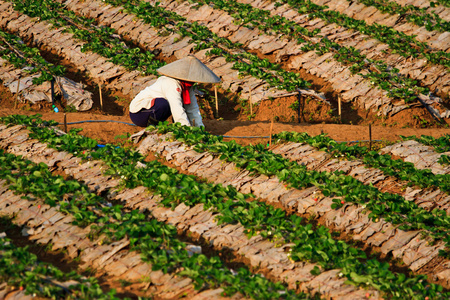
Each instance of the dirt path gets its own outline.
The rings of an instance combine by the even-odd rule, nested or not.
[[[273,133],[278,133],[284,131],[306,132],[311,135],[316,135],[322,132],[327,133],[328,136],[338,141],[369,140],[369,127],[360,125],[321,124],[295,123],[273,123]],[[270,122],[243,121],[231,120],[204,120],[207,131],[216,134],[228,136],[269,136],[271,126]],[[73,128],[83,128],[82,134],[97,139],[101,144],[108,143],[116,143],[121,140],[114,138],[118,136],[135,133],[143,128],[120,123],[108,122],[89,122],[80,124],[68,125],[68,129]],[[412,135],[429,135],[437,137],[450,133],[450,129],[444,128],[403,128],[376,126],[372,126],[372,138],[376,140],[397,141],[401,135],[407,136]],[[67,122],[110,120],[131,123],[129,116],[118,116],[96,113],[66,113]],[[31,115],[37,113],[34,111],[30,111],[19,109],[2,108],[0,111],[0,116],[6,116],[12,114],[18,114]],[[44,120],[54,120],[63,124],[64,117],[63,113],[47,112],[40,111]],[[239,142],[248,143],[267,142],[269,138],[257,139],[235,139]]]

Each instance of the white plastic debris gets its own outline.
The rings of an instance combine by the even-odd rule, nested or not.
[[[202,253],[202,249],[201,246],[195,245],[187,245],[186,247],[186,251],[187,250],[189,255],[192,256],[194,254],[200,254]]]

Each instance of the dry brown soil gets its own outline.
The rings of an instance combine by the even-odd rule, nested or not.
[[[366,118],[357,125],[336,123],[338,118],[334,117],[335,123],[330,123],[334,120],[320,120],[316,119],[305,122],[302,118],[301,123],[291,122],[270,122],[277,111],[273,106],[281,110],[287,111],[286,105],[274,103],[264,103],[255,108],[258,111],[256,121],[248,119],[247,115],[233,113],[234,110],[222,105],[219,110],[219,114],[224,120],[213,119],[211,109],[207,103],[203,105],[207,117],[204,121],[207,131],[213,134],[237,137],[261,136],[266,138],[232,138],[243,144],[251,143],[268,142],[269,132],[276,133],[287,131],[306,132],[311,135],[326,133],[332,138],[338,141],[369,140],[369,128],[368,124],[372,124],[372,140],[397,141],[401,135],[405,136],[414,135],[429,135],[437,137],[450,133],[450,129],[445,126],[432,125],[433,128],[421,128],[421,123],[399,126],[397,121],[389,120],[381,124]],[[79,124],[68,125],[68,129],[75,128],[82,128],[81,134],[96,139],[100,144],[111,143],[116,143],[123,140],[115,137],[136,133],[143,128],[120,123],[108,122],[91,122]],[[14,110],[14,97],[7,91],[0,88],[0,116],[6,116],[12,114],[32,115],[38,113],[46,120],[54,120],[63,124],[65,114],[52,112],[50,103],[45,103],[34,105],[19,103]],[[88,112],[66,112],[67,122],[109,120],[130,123],[127,106],[129,101],[111,97],[107,100],[117,108],[103,113],[97,104]],[[319,111],[321,107],[314,103],[309,109]],[[59,104],[60,111],[64,110]],[[412,118],[403,117],[404,120]]]

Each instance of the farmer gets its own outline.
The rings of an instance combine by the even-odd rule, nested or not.
[[[138,126],[145,127],[158,124],[159,121],[164,121],[172,115],[174,121],[189,126],[204,126],[195,95],[193,85],[195,82],[200,83],[215,83],[220,82],[220,78],[213,73],[210,69],[194,56],[190,55],[189,56],[166,65],[157,70],[162,76],[157,79],[154,83],[141,91],[132,101],[129,108],[131,121]]]

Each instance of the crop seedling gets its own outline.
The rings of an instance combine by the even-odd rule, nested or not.
[[[189,196],[188,191],[209,191],[225,187],[215,186],[196,188],[191,188],[179,190],[184,196],[176,197],[177,189],[171,189],[172,184],[179,186],[190,186],[190,184],[197,184],[193,178],[177,175],[165,167],[159,172],[155,171],[162,167],[155,162],[149,162],[146,168],[138,169],[148,173],[137,174],[133,179],[124,182],[130,187],[142,184],[152,189],[157,188],[163,197],[163,204],[170,206],[172,202],[178,203],[182,200],[185,204],[190,206],[201,201],[209,199],[206,206],[208,208],[218,209],[222,215],[219,220],[228,223],[238,222],[247,228],[247,233],[254,236],[256,229],[263,236],[282,236],[286,242],[294,242],[296,246],[292,248],[291,256],[292,260],[306,260],[318,262],[324,269],[337,268],[342,268],[346,270],[361,270],[354,274],[346,273],[349,278],[359,284],[357,278],[363,278],[371,282],[385,282],[384,276],[372,275],[380,272],[374,270],[367,274],[367,266],[363,266],[358,260],[366,257],[364,253],[350,247],[341,241],[336,244],[328,230],[324,227],[319,227],[313,230],[310,224],[302,226],[302,219],[294,215],[287,219],[283,211],[254,201],[250,202],[245,201],[246,197],[228,186],[224,191],[231,197],[239,199],[238,203],[224,202],[223,196],[210,198],[197,198]],[[122,172],[128,169],[127,164],[131,167],[142,158],[120,148],[107,147],[92,151],[89,155],[96,159],[105,159],[111,169],[110,174]],[[208,138],[211,142],[219,137],[205,136],[201,129],[192,128],[193,132],[188,134],[187,141],[197,143]],[[403,291],[412,295],[409,288],[397,285],[390,285],[386,282],[382,290],[391,295],[394,290]],[[243,153],[239,146],[233,143],[227,143],[232,153]],[[37,133],[36,137],[45,132],[49,132],[43,128],[31,127]],[[415,280],[408,283],[414,285],[423,283],[423,277],[418,276]],[[440,293],[438,288],[433,287],[428,291],[433,294]],[[66,148],[65,144],[60,141],[57,148]],[[175,127],[180,133],[189,128]],[[163,266],[158,264],[158,268],[162,268],[167,271],[167,263]],[[380,263],[373,263],[374,268],[380,268]],[[48,142],[56,138],[47,135]],[[340,257],[340,260],[330,260],[330,257]],[[311,244],[315,247],[315,251],[311,253]],[[187,180],[185,185],[177,180]],[[233,209],[227,208],[229,204],[234,205]],[[135,172],[134,168],[130,168],[128,172]],[[290,173],[284,172],[283,179]],[[208,202],[213,199],[218,199],[213,202]],[[263,164],[261,170],[266,169]],[[146,181],[139,181],[144,177]],[[79,148],[78,153],[83,152]],[[171,179],[165,179],[168,175]],[[123,158],[128,157],[129,161]],[[199,284],[205,281],[200,280]],[[67,143],[71,142],[67,138]],[[223,202],[228,204],[223,206]],[[321,245],[320,249],[316,245]]]

